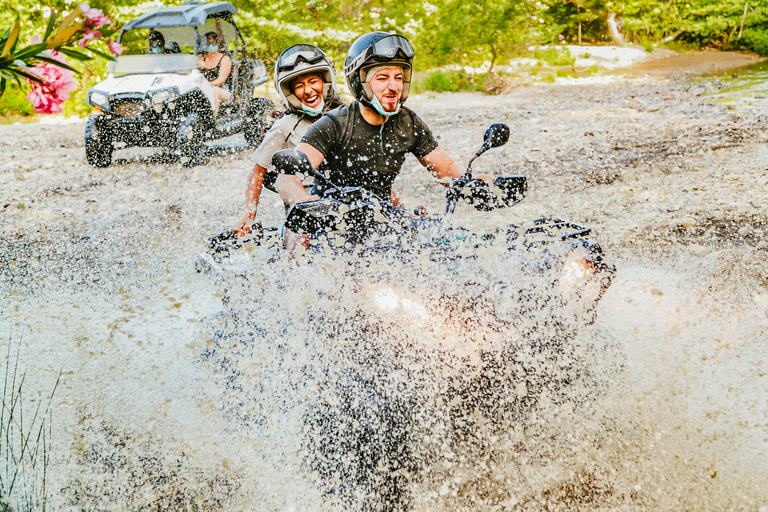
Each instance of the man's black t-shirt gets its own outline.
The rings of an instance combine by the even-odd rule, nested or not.
[[[355,102],[342,106],[325,114],[309,128],[302,141],[311,145],[323,154],[325,158],[322,169],[332,182],[340,186],[360,186],[373,192],[384,199],[389,199],[393,183],[405,160],[406,153],[411,153],[418,158],[426,156],[437,148],[438,144],[427,125],[413,112],[404,106],[397,115],[390,117],[381,127],[368,124],[360,112],[359,102]]]

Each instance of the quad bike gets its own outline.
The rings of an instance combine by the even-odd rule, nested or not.
[[[303,316],[308,328],[305,341],[293,351],[306,354],[300,365],[288,372],[289,351],[280,348],[280,362],[267,365],[305,378],[308,382],[289,388],[297,392],[312,383],[316,399],[303,401],[305,463],[329,498],[339,500],[342,509],[401,510],[409,508],[411,484],[436,478],[446,455],[465,450],[488,450],[489,442],[524,420],[526,413],[546,396],[549,402],[586,372],[570,346],[576,326],[591,323],[615,272],[586,227],[560,219],[544,218],[482,230],[464,228],[450,216],[461,200],[484,212],[506,208],[524,199],[527,188],[525,176],[502,176],[490,184],[472,176],[471,163],[488,149],[507,143],[509,128],[496,123],[487,130],[484,143],[469,163],[466,173],[448,188],[446,215],[423,216],[396,206],[359,187],[338,187],[291,151],[278,152],[272,161],[280,173],[312,174],[325,191],[321,199],[295,204],[288,212],[285,228],[312,236],[306,266],[317,269],[306,274],[316,279],[327,267],[340,278],[330,279]],[[274,265],[285,253],[278,229],[257,229],[246,239],[227,231],[208,240],[209,250],[198,261],[198,270],[215,273],[225,283],[228,327],[217,331],[209,356],[220,361],[234,394],[252,386],[228,350],[249,351],[262,344],[281,347],[290,317],[281,329],[260,325],[283,313],[280,306],[261,301],[253,286],[264,285],[264,266]],[[246,393],[234,402],[250,402]]]
[[[123,26],[119,40],[125,52],[110,65],[108,78],[92,87],[86,101],[98,111],[88,118],[85,133],[85,150],[88,163],[97,167],[110,166],[114,149],[133,146],[169,148],[186,163],[194,163],[203,142],[242,133],[249,144],[257,144],[269,122],[268,117],[274,106],[271,100],[257,95],[256,87],[269,79],[263,61],[248,57],[244,40],[232,17],[237,11],[229,2],[210,3],[189,1],[179,6],[155,8]],[[198,57],[203,51],[204,33],[218,33],[221,51],[232,59],[232,71],[224,85],[231,93],[231,99],[221,104],[219,112],[215,112],[212,86],[198,70]],[[166,42],[163,54],[147,53],[148,37],[155,32],[161,34]]]

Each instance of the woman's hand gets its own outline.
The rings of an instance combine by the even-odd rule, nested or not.
[[[252,234],[252,228],[257,212],[254,210],[246,210],[238,222],[236,228],[236,237],[241,237],[247,234]]]

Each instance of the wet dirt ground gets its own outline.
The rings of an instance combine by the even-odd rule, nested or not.
[[[657,263],[672,264],[734,248],[764,253],[766,246],[768,115],[734,113],[714,104],[680,75],[686,68],[676,67],[674,76],[660,71],[605,84],[528,86],[498,97],[467,93],[423,94],[409,99],[409,105],[428,122],[444,148],[459,162],[466,162],[479,145],[485,128],[493,122],[506,122],[512,129],[508,146],[490,152],[476,164],[478,170],[490,174],[524,174],[529,178],[530,194],[524,202],[503,214],[506,222],[544,216],[562,217],[590,226],[612,260],[657,259]],[[172,271],[188,272],[204,238],[233,227],[242,210],[244,183],[249,172],[250,149],[209,156],[202,165],[188,169],[177,163],[162,163],[145,152],[126,150],[116,153],[115,164],[103,170],[84,162],[83,123],[57,125],[29,124],[0,126],[0,277],[4,293],[19,292],[47,281],[109,288],[146,283]],[[408,160],[395,186],[408,205],[425,204],[431,212],[442,210],[443,190],[414,160]],[[283,214],[276,194],[264,192],[259,216],[264,225],[279,225]],[[669,59],[656,59],[663,71]],[[717,66],[728,61],[717,53]]]
[[[768,115],[741,113],[713,104],[704,87],[688,79],[703,67],[690,59],[670,67],[661,64],[601,83],[532,85],[496,97],[472,93],[424,94],[410,98],[407,104],[426,120],[447,152],[463,164],[474,154],[489,123],[506,122],[512,130],[508,145],[488,152],[472,168],[488,175],[521,174],[529,178],[529,195],[520,205],[501,211],[481,214],[462,204],[456,211],[462,221],[495,224],[553,215],[589,226],[619,273],[602,304],[597,326],[625,343],[627,400],[615,401],[616,416],[651,439],[623,474],[630,497],[644,476],[643,495],[633,504],[668,503],[650,492],[677,496],[666,509],[725,509],[729,503],[756,509],[764,503],[761,487],[766,429],[762,380],[768,260]],[[23,335],[23,356],[45,372],[38,389],[45,391],[58,372],[63,371],[58,416],[64,426],[59,456],[65,460],[80,449],[68,436],[97,431],[100,420],[125,428],[125,436],[162,439],[163,452],[218,476],[228,464],[234,482],[248,466],[230,438],[235,436],[215,404],[201,395],[217,396],[203,371],[191,371],[203,350],[190,334],[204,314],[220,309],[220,295],[195,274],[195,261],[207,237],[233,227],[242,212],[251,149],[233,150],[238,142],[216,146],[201,165],[189,168],[142,150],[121,150],[110,167],[100,170],[85,163],[82,122],[68,124],[0,125],[0,311],[4,340],[15,343]],[[411,158],[394,185],[405,203],[437,212],[444,210],[444,188]],[[265,191],[258,212],[263,226],[278,226],[285,214],[277,195]],[[737,471],[743,464],[741,446],[758,462],[744,467],[752,480]],[[678,453],[686,465],[692,484],[680,476]],[[654,448],[661,431],[672,439],[660,450]],[[134,490],[143,488],[133,480],[117,480]],[[730,60],[717,53],[718,67]],[[197,496],[208,492],[189,484]],[[739,55],[729,62],[744,65]],[[74,473],[66,466],[63,479]]]

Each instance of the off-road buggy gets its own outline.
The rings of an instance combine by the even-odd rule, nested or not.
[[[128,23],[122,29],[119,40],[125,52],[110,65],[108,78],[90,89],[87,100],[98,112],[88,118],[85,134],[86,159],[92,166],[105,167],[111,164],[113,151],[120,148],[136,146],[169,148],[186,163],[194,163],[204,141],[225,137],[242,132],[250,145],[257,143],[268,120],[268,114],[274,107],[270,99],[256,96],[256,87],[269,79],[263,61],[248,57],[245,42],[232,17],[237,11],[229,2],[186,2],[180,6],[156,8]],[[225,85],[231,93],[231,100],[222,103],[219,112],[215,114],[213,88],[198,69],[199,55],[204,51],[205,33],[216,32],[220,45],[220,51],[232,59],[232,70]],[[162,54],[148,53],[148,40],[152,32],[160,33],[166,43]]]

